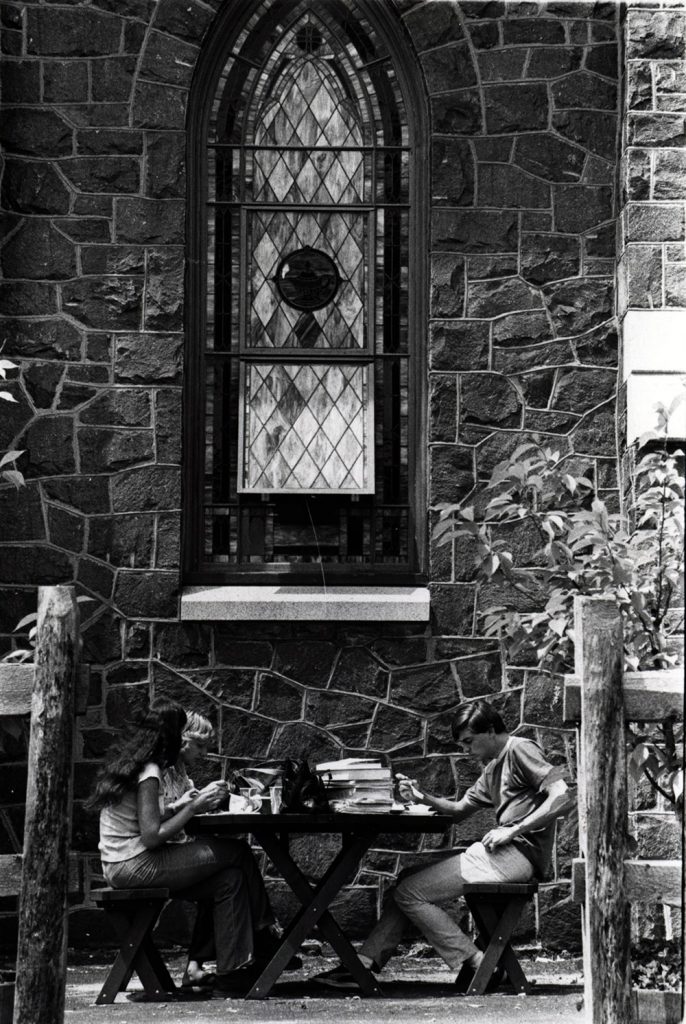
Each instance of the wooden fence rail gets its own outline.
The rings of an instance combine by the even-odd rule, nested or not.
[[[573,862],[572,895],[582,906],[585,1008],[588,1024],[626,1024],[636,1017],[635,1001],[631,999],[630,926],[630,902],[680,903],[682,890],[682,861],[644,861],[627,859],[628,793],[626,763],[625,721],[659,721],[674,711],[683,717],[683,677],[681,672],[622,673],[623,651],[621,617],[615,601],[605,598],[588,597],[575,599],[575,675],[565,678],[564,720],[578,726],[579,859]]]

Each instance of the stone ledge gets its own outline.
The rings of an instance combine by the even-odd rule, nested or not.
[[[430,591],[424,587],[333,587],[329,588],[286,585],[242,586],[208,586],[186,587],[181,595],[180,620],[254,620],[261,619],[283,621],[365,621],[424,622],[430,620]]]

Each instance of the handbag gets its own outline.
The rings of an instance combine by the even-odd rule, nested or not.
[[[281,811],[289,813],[330,813],[330,808],[323,780],[310,768],[307,759],[289,760],[285,762],[281,783],[282,787],[281,800]]]

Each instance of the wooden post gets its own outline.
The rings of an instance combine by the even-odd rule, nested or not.
[[[19,901],[19,925],[14,1024],[59,1024],[63,1021],[66,977],[66,916],[71,808],[71,781],[74,704],[78,650],[78,609],[72,586],[39,587],[35,678],[31,709],[31,734],[28,759],[28,777],[21,889]]]
[[[576,669],[582,684],[582,741],[586,830],[585,963],[584,979],[586,1015],[591,1024],[626,1024],[631,1019],[630,998],[630,914],[624,879],[628,806],[622,669],[623,665],[623,643],[621,619],[616,603],[608,598],[576,598],[575,603],[575,641]]]

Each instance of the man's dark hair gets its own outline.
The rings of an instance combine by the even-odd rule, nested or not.
[[[485,700],[480,699],[472,702],[460,704],[455,712],[452,723],[452,732],[454,740],[458,740],[461,732],[469,727],[474,734],[485,733],[492,727],[497,734],[508,731],[498,711]]]

